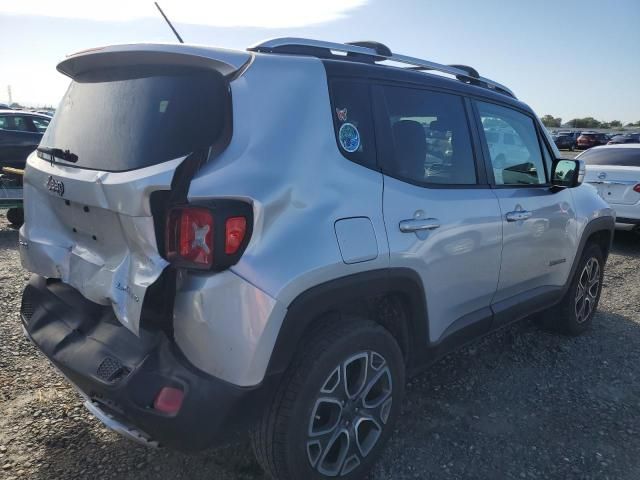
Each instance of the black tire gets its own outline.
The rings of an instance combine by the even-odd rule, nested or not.
[[[590,327],[598,305],[602,289],[604,270],[604,260],[602,252],[599,246],[595,244],[588,244],[586,246],[568,290],[560,303],[548,310],[538,315],[539,323],[545,328],[572,336],[580,335]],[[584,291],[585,281],[589,292],[579,300],[579,285]],[[588,272],[587,265],[594,269],[594,261],[597,266],[597,272],[591,269],[592,277]]]
[[[24,222],[24,212],[22,208],[11,208],[7,210],[6,217],[8,221],[12,226],[17,227],[21,227]]]
[[[363,478],[370,469],[392,432],[400,411],[405,381],[405,369],[402,352],[394,338],[386,329],[375,323],[364,319],[343,317],[332,320],[309,335],[286,372],[276,395],[251,436],[256,458],[268,475],[277,480],[318,480],[330,478],[353,480]],[[348,384],[362,386],[355,400],[348,400]],[[379,400],[381,407],[367,409],[367,398],[372,406]],[[346,400],[333,402],[341,395]],[[371,385],[370,393],[366,395],[367,385]],[[356,437],[356,430],[362,438],[361,442]],[[340,375],[345,370],[349,375]],[[338,439],[332,443],[333,436]]]

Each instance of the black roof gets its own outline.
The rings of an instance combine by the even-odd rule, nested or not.
[[[380,81],[397,82],[405,84],[410,84],[452,91],[461,95],[470,96],[496,103],[505,104],[525,111],[531,114],[535,114],[528,105],[512,97],[486,88],[439,75],[426,72],[392,66],[344,60],[324,59],[322,61],[329,77],[343,76],[373,79]]]
[[[22,110],[8,109],[0,109],[0,114],[5,115],[15,115],[26,116],[24,115],[32,116],[41,117],[49,119],[51,118],[50,116],[34,112]]]

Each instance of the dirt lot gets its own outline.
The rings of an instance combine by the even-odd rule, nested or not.
[[[449,357],[409,383],[402,419],[385,453],[370,477],[375,480],[420,478],[526,479],[545,478],[640,479],[640,240],[629,234],[618,234],[606,271],[605,288],[594,328],[581,338],[566,338],[542,332],[527,322],[509,328]],[[137,479],[163,478],[202,479],[263,479],[246,442],[190,456],[159,450],[146,450],[109,432],[85,411],[78,396],[21,335],[18,311],[21,289],[28,276],[20,267],[16,246],[17,232],[9,228],[0,218],[0,451],[0,478],[58,479],[89,478]]]

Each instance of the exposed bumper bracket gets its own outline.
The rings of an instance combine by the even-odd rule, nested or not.
[[[84,406],[108,428],[121,435],[135,442],[150,448],[158,448],[159,444],[157,441],[153,440],[147,435],[134,427],[118,421],[103,410],[94,402],[88,399],[84,402]]]

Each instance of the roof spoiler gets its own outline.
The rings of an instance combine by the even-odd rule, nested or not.
[[[67,76],[74,78],[85,72],[100,68],[116,66],[163,65],[168,64],[215,69],[225,76],[231,76],[242,70],[251,61],[252,55],[247,52],[229,50],[225,49],[174,44],[130,44],[88,49],[70,55],[57,65],[57,70]]]

